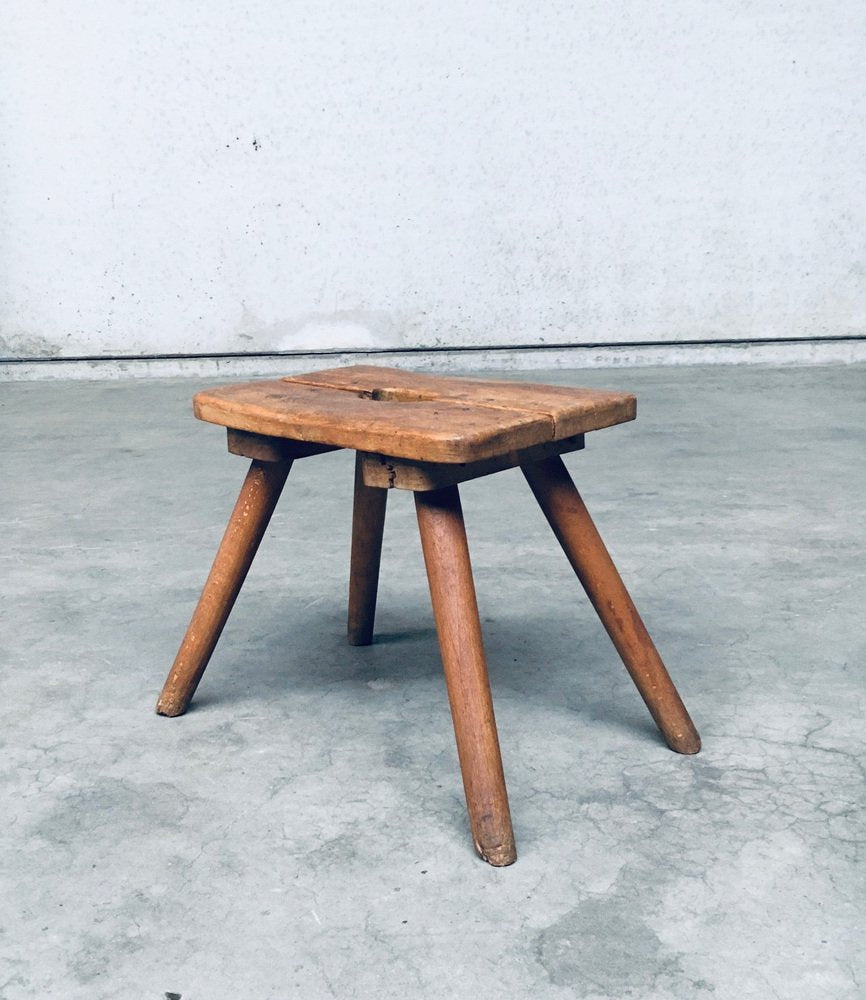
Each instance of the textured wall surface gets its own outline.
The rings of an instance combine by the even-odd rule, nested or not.
[[[0,83],[4,153],[0,161],[0,357],[17,357],[652,341],[853,334],[866,330],[866,218],[862,168],[866,135],[866,6],[856,0],[769,2],[570,3],[346,2],[153,3],[94,0],[86,5],[20,0],[3,13]]]

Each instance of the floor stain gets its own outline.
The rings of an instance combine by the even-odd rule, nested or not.
[[[572,989],[576,997],[605,996],[620,998],[643,995],[662,978],[680,979],[682,972],[677,956],[667,952],[657,935],[634,911],[634,903],[621,895],[589,898],[540,933],[537,943],[537,954],[552,983]]]

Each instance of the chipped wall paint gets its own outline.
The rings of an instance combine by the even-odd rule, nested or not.
[[[866,201],[862,194],[862,153],[866,129],[866,6],[853,0],[731,3],[674,0],[667,4],[384,2],[158,4],[96,0],[86,5],[34,0],[9,5],[0,42],[3,144],[0,231],[0,358],[246,353],[650,342],[857,335],[866,332]]]

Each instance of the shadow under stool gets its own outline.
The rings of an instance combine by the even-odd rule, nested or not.
[[[199,391],[193,402],[197,418],[227,427],[229,452],[253,459],[209,575],[156,707],[159,714],[176,717],[185,711],[207,666],[295,460],[346,447],[356,451],[348,627],[349,643],[362,646],[372,641],[386,502],[389,488],[413,491],[474,845],[482,858],[497,867],[514,863],[516,854],[458,486],[461,482],[519,466],[670,749],[687,755],[700,750],[700,738],[560,456],[583,448],[585,433],[635,418],[635,396],[625,393],[412,373],[390,368],[361,365]]]

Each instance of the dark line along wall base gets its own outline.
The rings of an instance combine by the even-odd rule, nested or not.
[[[866,334],[861,335],[776,338],[748,338],[705,340],[650,341],[571,343],[557,343],[498,345],[387,347],[371,349],[331,348],[320,350],[199,353],[71,355],[32,358],[22,357],[0,357],[0,364],[32,364],[191,360],[267,359],[285,357],[357,355],[356,356],[435,354],[530,351],[573,350],[577,351],[609,349],[613,350],[650,348],[673,349],[680,347],[714,347],[737,346],[866,343]]]

